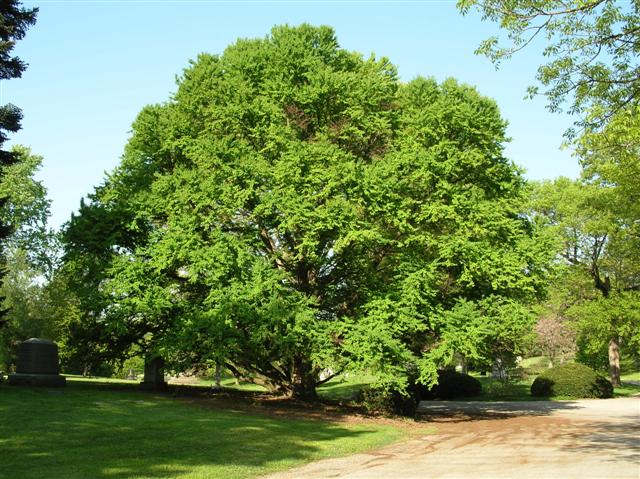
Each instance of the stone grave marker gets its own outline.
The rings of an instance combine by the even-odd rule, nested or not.
[[[145,360],[144,373],[144,377],[141,386],[143,389],[154,390],[159,390],[166,389],[167,383],[164,378],[164,360],[158,356],[153,358]]]
[[[40,386],[55,387],[61,387],[66,385],[66,378],[59,374],[59,368],[58,347],[54,342],[47,339],[39,338],[32,338],[25,341],[19,345],[16,372],[9,375],[8,382],[12,385]]]

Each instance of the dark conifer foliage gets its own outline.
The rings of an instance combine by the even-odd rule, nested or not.
[[[15,0],[0,0],[0,81],[20,77],[27,67],[26,63],[18,57],[11,54],[17,41],[25,37],[27,29],[35,23],[38,8],[27,9],[22,7],[20,2]],[[22,112],[17,106],[10,104],[0,105],[0,175],[3,175],[3,168],[14,163],[16,159],[15,154],[4,149],[4,144],[8,138],[8,133],[16,133],[21,127]],[[1,243],[11,234],[12,226],[0,221],[0,265],[4,264],[4,247]],[[10,198],[0,198],[0,208],[4,208]],[[0,271],[0,279],[4,274],[4,267]],[[0,327],[3,322],[0,318]]]

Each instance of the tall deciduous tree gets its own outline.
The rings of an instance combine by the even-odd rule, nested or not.
[[[602,130],[588,130],[582,135],[577,143],[577,153],[583,168],[583,176],[586,181],[601,188],[605,197],[605,208],[617,218],[619,223],[624,224],[631,242],[635,241],[633,248],[640,250],[640,176],[640,107],[628,107],[616,113]]]
[[[86,321],[95,338],[143,342],[178,365],[221,360],[236,374],[262,379],[275,388],[302,398],[314,397],[321,370],[358,366],[378,370],[382,381],[402,388],[409,362],[419,366],[423,382],[435,381],[437,367],[458,348],[482,351],[485,338],[500,340],[500,332],[511,328],[510,308],[535,298],[542,289],[551,248],[536,236],[536,227],[522,213],[524,182],[519,170],[503,156],[506,126],[494,102],[451,79],[441,84],[422,77],[401,85],[389,60],[363,57],[340,48],[330,27],[276,27],[266,39],[237,41],[221,55],[202,55],[182,74],[176,94],[168,103],[145,108],[137,119],[121,165],[96,192],[66,230],[68,261],[79,266],[77,277],[92,277],[85,295],[97,309],[87,310]],[[462,301],[475,303],[488,332],[453,343],[445,335],[452,311]]]

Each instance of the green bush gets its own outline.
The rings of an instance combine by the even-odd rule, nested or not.
[[[416,399],[410,394],[404,394],[392,389],[377,387],[367,387],[361,391],[357,400],[362,407],[370,414],[397,415],[412,417],[415,416],[417,405]]]
[[[482,385],[477,379],[471,376],[451,370],[440,370],[438,373],[438,384],[431,388],[421,384],[416,384],[410,387],[412,394],[417,401],[427,399],[451,399],[478,396],[482,393]]]
[[[578,399],[579,398],[608,398],[613,396],[613,388],[610,382],[605,378],[587,366],[577,363],[569,363],[550,368],[535,379],[531,387],[531,395],[539,397],[559,396]]]

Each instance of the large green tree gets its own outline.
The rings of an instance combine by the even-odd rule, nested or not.
[[[112,353],[133,342],[188,368],[202,361],[223,361],[234,373],[264,380],[274,388],[304,398],[314,397],[321,370],[360,367],[377,370],[382,381],[403,388],[408,363],[419,366],[422,381],[434,381],[438,368],[462,347],[470,355],[507,346],[499,333],[523,322],[521,314],[508,314],[540,294],[551,250],[522,211],[525,184],[519,170],[503,156],[506,124],[493,101],[451,79],[441,83],[421,77],[402,85],[388,59],[366,58],[340,48],[331,28],[306,26],[274,28],[265,39],[240,40],[219,55],[202,54],[181,76],[176,94],[165,104],[147,107],[138,116],[122,162],[67,227],[67,267],[78,267],[75,277],[87,279],[77,290],[90,305],[82,322],[98,346],[101,338],[112,338]],[[450,321],[464,321],[448,312],[464,306],[473,303],[477,321],[489,323],[480,334],[449,341]],[[495,348],[482,346],[493,339]]]
[[[605,201],[603,206],[623,224],[629,233],[629,239],[635,238],[634,249],[640,248],[640,185],[640,115],[640,108],[628,107],[616,113],[604,128],[599,130],[588,130],[582,135],[577,143],[577,153],[583,168],[583,178],[588,182],[599,187],[602,191]]]

